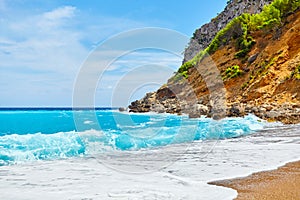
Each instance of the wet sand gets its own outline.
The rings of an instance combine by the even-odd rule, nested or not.
[[[210,184],[232,188],[238,191],[238,195],[237,200],[259,200],[294,200],[300,200],[300,161],[296,161],[298,162],[289,163],[281,167],[276,170],[260,172],[256,173],[244,178],[239,178],[228,180],[212,182]]]

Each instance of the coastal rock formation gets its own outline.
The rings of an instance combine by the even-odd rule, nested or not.
[[[263,6],[268,4],[273,1],[271,0],[230,0],[227,5],[223,12],[222,12],[208,23],[203,25],[201,28],[195,30],[193,35],[187,48],[185,49],[183,63],[191,59],[201,50],[206,48],[210,43],[219,31],[225,27],[231,20],[240,15],[244,13],[258,13],[262,11]]]
[[[300,13],[300,7],[290,12],[285,13],[279,24],[266,27],[247,32],[246,43],[251,43],[251,47],[247,46],[246,50],[242,50],[237,48],[240,41],[234,38],[230,38],[228,42],[223,43],[214,51],[208,56],[203,56],[199,62],[195,65],[186,69],[185,73],[178,72],[163,86],[156,92],[148,93],[143,99],[132,102],[129,107],[129,111],[134,112],[164,112],[169,113],[186,114],[192,118],[196,118],[202,115],[219,119],[225,116],[236,117],[242,117],[248,113],[252,113],[260,118],[272,121],[280,121],[286,123],[300,123]],[[222,83],[211,81],[216,79],[221,77]],[[246,3],[251,1],[243,1],[241,4]],[[259,2],[263,5],[263,1],[254,1]],[[225,101],[221,102],[224,97]]]

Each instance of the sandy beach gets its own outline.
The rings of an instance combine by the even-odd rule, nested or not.
[[[237,200],[244,200],[248,199],[259,200],[263,199],[266,200],[279,200],[283,199],[296,200],[300,199],[300,161],[292,162],[280,167],[276,170],[267,171],[255,173],[247,177],[221,181],[210,183],[215,185],[222,186],[232,188],[238,191],[238,195]]]

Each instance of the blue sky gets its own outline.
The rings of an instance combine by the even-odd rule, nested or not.
[[[101,43],[114,35],[137,28],[156,27],[171,29],[191,37],[195,29],[207,22],[225,7],[227,0],[204,1],[198,0],[173,1],[169,0],[155,0],[149,1],[141,0],[108,1],[68,0],[0,0],[0,24],[1,28],[0,35],[0,107],[43,106],[71,106],[74,83],[81,67],[92,51]],[[131,100],[141,97],[145,91],[153,90],[165,81],[180,64],[183,57],[160,51],[141,50],[122,57],[112,64],[111,68],[117,68],[122,70],[111,70],[98,86],[95,96],[97,106],[110,106],[110,96],[114,87],[113,80],[117,81],[124,77],[124,68],[129,69],[132,64],[143,65],[155,61],[155,64],[166,65],[173,70],[162,70],[162,78],[152,84],[146,84],[132,92],[132,97],[126,101],[121,99],[116,101],[114,105],[124,106]],[[155,74],[148,75],[150,70],[138,71],[140,77],[151,77],[155,78]]]

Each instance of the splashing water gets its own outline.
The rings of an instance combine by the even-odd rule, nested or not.
[[[254,116],[250,115],[243,118],[229,118],[218,121],[206,118],[190,119],[186,116],[180,116],[165,114],[138,114],[122,113],[112,110],[88,110],[76,111],[60,109],[48,110],[10,110],[0,111],[0,165],[18,164],[27,161],[50,159],[59,159],[71,157],[91,155],[96,152],[107,151],[137,151],[141,149],[153,148],[180,143],[191,142],[195,140],[211,140],[222,139],[245,136],[263,128],[265,123]],[[74,121],[74,112],[76,112],[76,117],[80,116],[80,131]],[[97,118],[90,118],[93,114]]]

